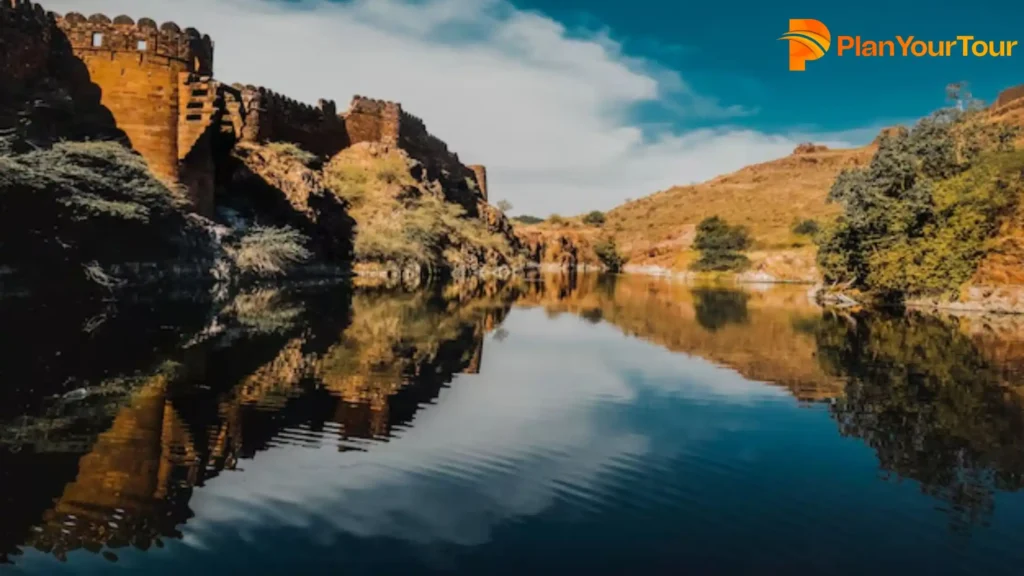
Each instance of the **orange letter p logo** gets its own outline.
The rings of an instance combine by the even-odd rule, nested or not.
[[[789,31],[779,39],[789,41],[789,70],[794,71],[804,71],[806,61],[819,59],[828,51],[831,41],[831,35],[827,27],[818,20],[810,19],[790,19],[789,24]]]

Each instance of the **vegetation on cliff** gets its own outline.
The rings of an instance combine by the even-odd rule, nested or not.
[[[997,234],[1003,221],[1014,212],[1024,191],[1024,154],[1013,150],[1014,133],[1004,125],[983,123],[979,112],[945,108],[922,120],[913,129],[883,136],[869,166],[842,172],[832,187],[827,198],[843,207],[840,217],[820,233],[818,261],[827,280],[875,292],[891,300],[913,296],[955,293],[974,273],[987,250],[987,243]]]
[[[521,268],[524,263],[504,215],[481,201],[475,201],[469,206],[447,197],[448,192],[440,181],[429,179],[420,164],[400,150],[390,150],[370,145],[356,145],[335,156],[323,169],[326,187],[346,202],[355,221],[354,256],[357,263],[396,267],[400,270],[414,268],[435,272],[445,269],[467,271],[498,267]]]
[[[274,273],[305,259],[305,238],[286,228],[228,229],[190,212],[189,202],[180,191],[169,188],[153,177],[142,158],[115,142],[67,142],[22,154],[0,155],[0,263],[14,269],[18,278],[34,291],[109,291],[130,283],[149,280],[142,268],[155,266],[163,276],[186,276],[203,280],[229,280],[233,272]]]

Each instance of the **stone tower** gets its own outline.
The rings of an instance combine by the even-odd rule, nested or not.
[[[213,68],[213,41],[192,28],[182,31],[173,21],[160,25],[146,17],[136,21],[126,15],[112,18],[97,14],[87,18],[77,12],[62,16],[54,16],[57,27],[67,37],[73,53],[87,68],[91,82],[99,87],[101,104],[110,111],[119,129],[126,134],[132,147],[142,155],[155,175],[169,185],[185,189],[198,212],[208,215],[213,212],[213,164],[208,142],[200,141],[211,125],[215,113],[216,87],[211,79]]]

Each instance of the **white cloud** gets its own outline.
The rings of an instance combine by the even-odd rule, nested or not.
[[[358,0],[341,4],[307,1],[300,4],[249,0],[50,0],[44,3],[48,10],[145,16],[199,29],[215,39],[215,75],[223,81],[263,85],[300,100],[336,99],[343,108],[353,93],[399,101],[467,162],[487,164],[492,200],[509,199],[518,211],[543,215],[610,208],[628,197],[641,197],[676,184],[703,180],[756,162],[788,154],[797,142],[813,137],[804,133],[781,136],[730,128],[680,133],[640,126],[629,114],[633,105],[659,102],[678,114],[723,121],[752,112],[693,92],[679,75],[650,62],[623,54],[620,46],[602,31],[583,38],[569,34],[563,25],[541,14],[522,11],[502,0],[427,0],[411,3],[398,0]]]

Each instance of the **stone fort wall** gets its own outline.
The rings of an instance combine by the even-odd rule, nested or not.
[[[0,91],[19,88],[26,83],[34,81],[48,74],[53,32],[53,19],[40,6],[19,0],[0,0]]]
[[[186,188],[199,212],[209,215],[213,212],[215,163],[210,142],[212,133],[227,126],[236,140],[248,142],[288,141],[320,156],[330,156],[353,144],[372,141],[401,148],[423,163],[432,178],[442,174],[454,181],[475,180],[481,196],[486,200],[486,174],[482,166],[466,168],[444,142],[429,133],[422,120],[404,111],[400,104],[355,95],[347,111],[339,114],[333,101],[321,99],[315,107],[264,88],[237,84],[228,87],[213,80],[214,41],[190,27],[183,30],[173,22],[158,24],[148,17],[135,20],[127,16],[84,15],[74,12],[62,16],[49,13],[27,0],[0,0],[0,88],[31,82],[52,72],[54,58],[72,57],[83,64],[103,106],[108,110],[135,150],[144,157],[154,174],[169,184]]]
[[[112,18],[99,14],[88,17],[73,12],[63,16],[54,16],[56,26],[66,37],[73,53],[87,68],[90,81],[100,88],[100,102],[113,115],[118,127],[126,134],[133,148],[144,157],[155,175],[171,184],[191,183],[186,188],[200,212],[212,213],[212,178],[186,173],[194,163],[185,161],[212,118],[214,97],[209,82],[213,67],[213,41],[192,28],[184,30],[171,21],[159,25],[152,19],[142,18],[137,21],[123,15]]]

